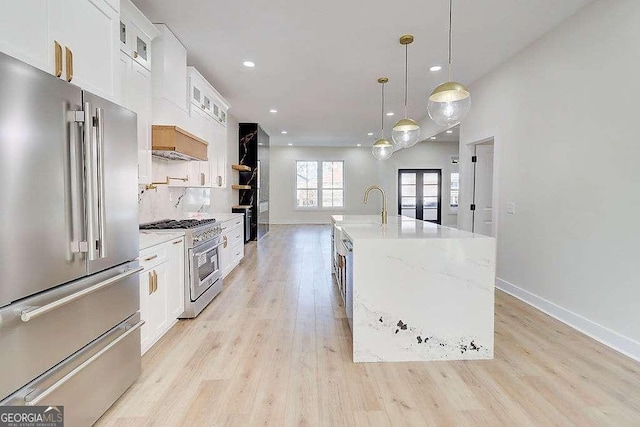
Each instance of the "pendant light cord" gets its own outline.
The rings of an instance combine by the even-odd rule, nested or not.
[[[381,113],[381,139],[384,138],[384,105],[385,101],[384,94],[384,89],[385,83],[382,83],[382,94]]]
[[[451,69],[452,59],[452,6],[453,0],[450,0],[449,3],[449,10],[449,35],[448,58],[448,67],[449,81],[452,81],[452,73]]]
[[[405,44],[405,88],[404,99],[405,119],[408,118],[408,44]]]

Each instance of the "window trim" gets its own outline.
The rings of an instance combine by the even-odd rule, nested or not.
[[[293,192],[293,209],[297,211],[336,211],[338,212],[347,210],[346,185],[347,185],[346,181],[345,160],[339,159],[335,160],[331,159],[297,159],[294,161],[293,176],[294,181]],[[298,189],[297,184],[297,162],[314,162],[318,163],[317,172],[318,170],[318,187],[316,191],[318,191],[318,200],[319,206],[313,207],[301,207],[297,205],[297,193]],[[322,206],[322,162],[342,162],[343,186],[342,185],[343,196],[343,205],[340,207],[334,207],[332,206],[328,207]]]

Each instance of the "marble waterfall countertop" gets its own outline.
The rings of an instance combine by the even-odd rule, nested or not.
[[[156,245],[184,236],[186,233],[178,231],[174,232],[169,232],[139,231],[139,249],[143,250]]]
[[[381,224],[381,215],[334,215],[332,218],[333,223],[339,225],[350,238],[350,240],[373,239],[458,239],[475,238],[488,239],[489,237],[440,225],[403,216],[389,216],[387,225]]]
[[[493,359],[495,260],[495,239],[405,217],[389,217],[388,224],[382,225],[379,215],[335,216],[331,217],[336,228],[336,239],[350,240],[353,247],[352,271],[351,302],[345,305],[351,308],[353,343],[353,362],[455,360]]]

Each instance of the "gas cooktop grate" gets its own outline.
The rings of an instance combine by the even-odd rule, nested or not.
[[[145,230],[174,229],[188,229],[200,227],[207,224],[212,224],[217,221],[214,219],[187,219],[185,220],[164,220],[140,225],[138,229]]]

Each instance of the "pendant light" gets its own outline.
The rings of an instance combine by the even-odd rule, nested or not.
[[[449,127],[458,124],[465,116],[470,108],[471,102],[470,93],[466,87],[462,84],[452,80],[452,4],[453,0],[449,1],[449,24],[448,67],[449,81],[436,87],[429,98],[428,107],[429,116],[439,125]]]
[[[387,160],[392,156],[393,152],[393,145],[388,140],[384,138],[384,104],[385,106],[384,97],[384,85],[388,82],[388,78],[382,77],[377,80],[382,85],[381,122],[381,134],[380,138],[373,144],[372,151],[373,156],[377,159],[382,160]]]
[[[417,143],[420,137],[420,127],[416,122],[408,117],[408,45],[414,41],[413,35],[402,35],[399,40],[400,44],[405,46],[405,75],[404,106],[405,116],[394,125],[392,133],[392,139],[396,150],[412,147]]]

